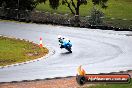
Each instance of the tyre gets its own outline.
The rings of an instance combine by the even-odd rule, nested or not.
[[[76,80],[79,85],[81,85],[85,84],[86,80],[84,76],[79,76],[81,75],[77,76],[76,75]]]
[[[71,53],[72,53],[71,48],[67,48],[67,50]]]

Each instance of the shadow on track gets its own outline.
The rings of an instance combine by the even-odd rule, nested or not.
[[[64,53],[59,53],[63,56],[64,55],[69,55],[73,53],[67,52],[62,52]]]

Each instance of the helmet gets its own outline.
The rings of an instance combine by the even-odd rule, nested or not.
[[[58,39],[61,39],[63,37],[60,35],[58,35]]]

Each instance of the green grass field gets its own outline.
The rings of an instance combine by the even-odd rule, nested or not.
[[[121,19],[125,19],[132,20],[132,0],[109,0],[107,4],[108,4],[108,8],[107,9],[103,9],[103,12],[107,15],[105,16],[109,18],[113,17],[111,18]],[[36,8],[36,10],[43,11],[47,11],[52,13],[56,12],[57,13],[65,14],[66,13],[71,14],[70,10],[69,9],[69,8],[64,5],[61,5],[61,2],[60,5],[57,10],[54,10],[50,8],[49,3],[50,2],[46,2],[46,4],[42,4],[44,3],[39,4]],[[81,5],[80,8],[80,14],[81,16],[85,16],[89,15],[90,8],[91,10],[93,7],[93,5],[91,1],[92,0],[88,0],[88,4],[86,5]],[[99,9],[101,9],[100,7]]]
[[[130,84],[99,84],[88,87],[85,88],[132,88],[132,78]]]
[[[48,50],[45,48],[39,48],[38,45],[37,45],[33,43],[21,40],[9,38],[7,38],[0,36],[0,66],[3,66],[16,63],[21,62],[32,60],[43,56],[48,53]]]

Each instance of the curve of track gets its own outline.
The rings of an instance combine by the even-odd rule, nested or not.
[[[132,37],[124,36],[112,31],[93,30],[89,30],[85,28],[64,27],[62,26],[43,25],[35,24],[16,23],[12,22],[0,22],[0,34],[3,35],[17,37],[15,38],[27,39],[36,43],[39,43],[39,37],[43,36],[43,43],[55,50],[55,54],[46,59],[45,59],[35,62],[27,64],[16,66],[0,69],[0,82],[7,82],[14,81],[29,80],[40,79],[49,78],[60,77],[71,76],[75,76],[77,72],[76,70],[79,65],[82,65],[84,69],[85,69],[87,73],[103,73],[119,71],[132,69],[132,41]],[[60,49],[58,44],[57,37],[58,34],[65,35],[63,36],[70,38],[73,44],[73,52],[72,54],[68,54],[66,50],[62,49],[63,50]]]

